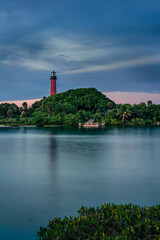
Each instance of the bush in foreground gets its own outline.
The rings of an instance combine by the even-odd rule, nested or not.
[[[68,239],[70,240],[91,239],[99,240],[100,239],[114,239],[118,240],[133,239],[160,239],[160,205],[155,206],[151,207],[138,207],[140,206],[130,204],[126,205],[105,204],[100,207],[94,208],[81,207],[81,208],[78,212],[79,216],[70,217],[70,218],[65,217],[64,219],[56,218],[49,222],[48,227],[41,227],[38,233],[39,240]]]

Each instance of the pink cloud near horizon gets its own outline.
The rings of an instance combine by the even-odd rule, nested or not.
[[[116,103],[118,104],[122,103],[121,104],[129,103],[130,104],[138,104],[142,102],[148,103],[146,102],[149,100],[150,100],[155,104],[160,104],[160,95],[159,93],[155,93],[137,92],[124,92],[116,91],[114,92],[103,92],[104,96],[105,95]],[[2,103],[14,103],[18,106],[21,107],[23,102],[27,102],[29,107],[30,106],[36,101],[38,101],[41,99],[30,99],[28,100],[24,100],[0,101],[0,105]]]
[[[5,101],[0,101],[0,104],[4,103],[8,103],[13,104],[13,103],[17,105],[19,107],[21,107],[23,103],[23,102],[27,102],[28,104],[28,106],[30,106],[35,102],[41,100],[39,99],[30,99],[28,100],[19,100]]]
[[[119,104],[123,104],[127,103],[132,104],[138,104],[142,102],[148,103],[146,102],[149,100],[150,100],[155,104],[160,104],[160,94],[156,93],[137,92],[121,92],[118,91],[114,92],[103,92],[105,95],[116,103]]]

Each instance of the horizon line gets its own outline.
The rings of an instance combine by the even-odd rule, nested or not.
[[[101,91],[101,92],[116,103],[119,104],[126,104],[124,103],[133,104],[138,104],[142,102],[146,102],[150,100],[155,104],[160,104],[160,93],[154,92],[145,92],[139,91],[141,92],[118,91]],[[34,98],[36,99],[31,99],[13,100],[8,100],[0,101],[0,104],[7,103],[13,104],[14,103],[18,106],[22,106],[23,101],[24,102],[27,102],[29,106],[33,104],[34,102],[39,101],[43,98]]]

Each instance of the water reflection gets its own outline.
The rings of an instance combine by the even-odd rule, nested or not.
[[[49,138],[49,148],[50,162],[55,163],[56,163],[57,153],[57,141],[55,137],[53,136],[55,135],[50,135]]]
[[[56,216],[61,217],[68,215],[76,214],[81,205],[99,205],[104,202],[125,203],[131,202],[139,204],[148,205],[159,203],[160,194],[159,190],[160,174],[159,176],[160,166],[159,156],[160,154],[160,128],[114,128],[97,129],[51,128],[30,128],[0,129],[0,227],[0,239],[7,240],[11,239],[22,240],[34,239],[34,234],[41,225],[46,225],[50,219]]]

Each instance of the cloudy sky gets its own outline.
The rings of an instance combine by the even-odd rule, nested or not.
[[[160,93],[160,0],[68,0],[29,0],[25,1],[19,0],[0,0],[0,101],[7,100],[38,98],[49,95],[50,79],[50,72],[54,69],[57,73],[58,78],[57,83],[58,93],[71,88],[86,87],[95,87],[104,92],[118,91],[119,92],[135,92]]]

